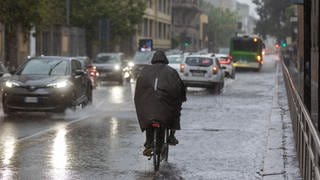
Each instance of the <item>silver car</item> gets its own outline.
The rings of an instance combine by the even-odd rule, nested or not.
[[[236,71],[235,68],[233,64],[232,58],[231,58],[226,54],[216,54],[214,55],[218,58],[219,62],[221,65],[225,73],[225,77],[226,77],[230,78],[235,79],[235,75]]]
[[[215,92],[221,92],[221,90],[224,86],[224,73],[218,60],[213,54],[205,54],[203,55],[200,54],[196,55],[189,55],[185,57],[180,67],[181,78],[185,84],[186,87],[204,87],[214,91]]]
[[[167,55],[167,60],[168,58],[169,63],[168,65],[175,69],[178,73],[180,69],[180,65],[183,59],[183,55],[181,54],[174,54],[172,55]]]

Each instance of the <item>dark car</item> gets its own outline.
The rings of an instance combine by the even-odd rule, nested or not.
[[[5,114],[10,114],[15,111],[42,111],[63,112],[68,108],[74,108],[79,105],[86,105],[92,102],[92,88],[90,80],[88,76],[81,67],[81,63],[76,59],[68,57],[48,57],[42,56],[40,57],[36,57],[29,59],[18,68],[15,74],[8,79],[5,83],[2,95],[3,110]]]
[[[134,56],[132,61],[134,65],[133,66],[132,71],[132,75],[133,79],[137,79],[137,78],[139,74],[145,66],[150,65],[151,63],[152,58],[155,51],[137,51]]]
[[[118,84],[123,84],[123,69],[125,66],[123,58],[123,53],[99,53],[93,61],[93,65],[97,68],[95,69],[99,72],[98,81],[116,81],[120,83]]]

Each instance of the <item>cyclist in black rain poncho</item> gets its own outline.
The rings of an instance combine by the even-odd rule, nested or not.
[[[143,154],[147,156],[150,156],[152,152],[153,132],[151,125],[153,120],[159,120],[163,126],[168,127],[171,131],[167,142],[172,145],[178,144],[178,140],[174,136],[176,130],[180,130],[180,114],[182,102],[186,101],[186,94],[185,87],[176,70],[167,65],[169,63],[164,51],[156,51],[151,62],[152,65],[144,67],[139,76],[136,83],[134,100],[138,119],[141,130],[146,132],[146,141],[144,145],[145,147]]]

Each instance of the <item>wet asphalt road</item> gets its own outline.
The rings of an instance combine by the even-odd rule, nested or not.
[[[13,117],[7,117],[0,113],[0,179],[132,179],[142,180],[153,179],[261,179],[258,173],[263,164],[264,149],[267,139],[267,125],[270,117],[276,73],[276,61],[274,56],[266,57],[262,72],[247,71],[237,72],[235,80],[227,79],[222,94],[211,94],[206,89],[196,88],[189,88],[187,96],[188,100],[183,106],[181,122],[183,129],[176,134],[181,144],[170,148],[169,163],[162,164],[160,172],[154,174],[152,163],[142,156],[144,137],[139,128],[136,117],[132,94],[134,87],[134,83],[127,83],[122,86],[110,83],[104,84],[95,90],[93,104],[85,109],[79,109],[75,112],[69,111],[64,115],[37,113],[20,113]]]

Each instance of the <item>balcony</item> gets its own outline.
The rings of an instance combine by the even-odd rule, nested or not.
[[[196,11],[200,11],[200,7],[199,9],[200,4],[200,0],[173,0],[173,1],[172,5],[173,9],[186,9]]]

